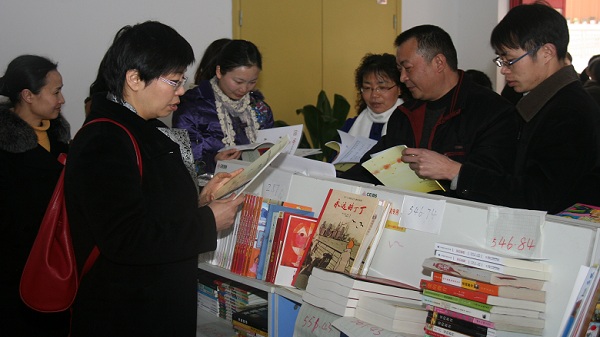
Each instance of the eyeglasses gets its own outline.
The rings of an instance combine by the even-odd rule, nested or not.
[[[379,94],[387,93],[388,91],[397,86],[398,85],[392,85],[394,86],[387,87],[383,87],[367,88],[361,87],[360,90],[361,93],[369,95],[372,94],[373,91]]]
[[[179,81],[173,81],[160,76],[159,79],[160,80],[167,84],[171,86],[176,90],[180,87],[184,86],[187,80],[187,77],[183,76]]]
[[[517,58],[510,61],[505,61],[501,59],[501,56],[496,57],[493,61],[499,68],[504,67],[502,66],[509,67],[511,66],[528,55],[533,54],[538,51],[539,47],[537,47],[530,51]]]

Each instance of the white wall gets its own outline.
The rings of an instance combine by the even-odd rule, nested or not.
[[[509,0],[402,0],[402,27],[403,31],[415,26],[423,24],[433,24],[439,26],[450,34],[457,50],[459,68],[464,70],[475,69],[485,72],[491,79],[492,83],[496,83],[496,74],[497,68],[491,60],[496,56],[491,47],[489,42],[492,30],[507,11]]]
[[[232,25],[231,18],[232,6],[231,1],[221,0],[182,0],[160,1],[134,0],[106,0],[102,1],[68,0],[41,1],[37,0],[1,0],[0,5],[0,76],[3,76],[9,62],[17,56],[23,54],[37,54],[48,57],[59,64],[58,69],[63,77],[66,103],[63,107],[63,113],[71,124],[73,134],[84,122],[84,100],[87,95],[91,82],[95,79],[99,62],[118,30],[125,25],[131,25],[148,20],[157,20],[171,26],[189,41],[194,50],[198,62],[206,46],[215,39],[232,36]],[[188,69],[187,76],[193,78],[197,63]]]

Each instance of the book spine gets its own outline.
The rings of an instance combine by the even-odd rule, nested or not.
[[[442,293],[425,289],[423,291],[423,295],[429,296],[450,302],[454,303],[473,308],[479,310],[490,313],[493,306],[487,304],[474,301],[458,297]]]
[[[461,333],[442,327],[430,324],[426,324],[425,328],[425,332],[429,334],[430,333],[432,333],[436,334],[432,336],[461,337],[472,337],[468,335]]]
[[[500,289],[499,286],[477,281],[464,278],[441,273],[434,271],[432,274],[432,279],[437,282],[445,283],[446,284],[464,288],[470,290],[477,291],[493,296],[499,296]]]
[[[446,294],[465,299],[482,303],[487,303],[488,299],[488,295],[483,293],[462,288],[453,286],[438,282],[422,279],[420,283],[421,288],[437,292]]]
[[[436,307],[441,308],[459,313],[479,319],[489,321],[491,314],[488,312],[480,310],[466,306],[455,303],[424,295],[422,301],[424,304],[429,305]]]
[[[506,273],[504,266],[471,258],[437,250],[435,252],[435,256],[442,259],[474,267],[502,274]]]
[[[433,311],[429,311],[426,322],[427,323],[438,326],[447,328],[454,331],[471,335],[479,337],[488,337],[497,335],[495,329],[488,329],[488,328],[474,323],[459,319],[449,316]]]
[[[463,256],[496,264],[505,265],[511,265],[511,261],[515,261],[513,259],[507,258],[501,256],[466,248],[443,243],[435,243],[435,250],[443,251],[445,252]],[[528,261],[522,260],[519,264],[526,265]],[[531,262],[532,265],[534,262]]]
[[[440,307],[431,305],[427,305],[426,308],[429,311],[433,311],[446,316],[451,317],[458,319],[478,325],[484,327],[494,329],[495,327],[495,323],[489,321],[464,314],[456,311],[450,310]]]

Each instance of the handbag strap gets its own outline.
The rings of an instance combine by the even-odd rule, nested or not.
[[[107,122],[112,123],[120,127],[127,133],[131,140],[133,144],[136,155],[136,159],[139,170],[140,176],[141,178],[143,173],[142,164],[142,159],[140,150],[138,144],[136,140],[132,134],[125,126],[118,122],[108,118],[98,118],[84,124],[82,128],[88,125],[99,122]],[[100,253],[97,245],[95,245],[89,255],[84,264],[80,278],[81,279],[91,268],[94,264],[98,257]],[[62,159],[59,155],[59,161]],[[64,164],[64,160],[60,162]]]
[[[84,124],[82,128],[88,125],[99,122],[107,122],[112,123],[118,126],[124,130],[127,133],[131,140],[133,144],[136,155],[136,159],[139,170],[140,176],[141,178],[143,170],[142,167],[142,159],[140,150],[138,144],[136,140],[132,134],[125,126],[118,122],[108,118],[104,118],[101,118],[95,119],[85,124]]]

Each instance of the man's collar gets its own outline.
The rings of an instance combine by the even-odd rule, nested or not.
[[[561,89],[569,84],[580,80],[572,65],[562,68],[549,77],[532,90],[526,95],[520,99],[516,106],[517,111],[527,123],[533,118],[546,103],[551,98]]]

